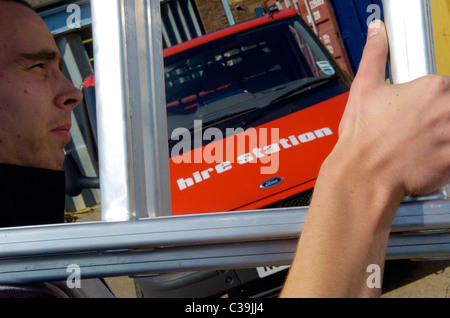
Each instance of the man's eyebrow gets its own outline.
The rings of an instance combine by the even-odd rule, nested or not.
[[[59,63],[59,67],[62,68],[63,64],[63,60],[61,56],[58,52],[50,50],[44,49],[36,52],[26,53],[20,54],[19,57],[21,59],[35,61],[52,61],[57,60]]]

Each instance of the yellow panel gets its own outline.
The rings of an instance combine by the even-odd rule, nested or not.
[[[435,37],[435,42],[437,61],[438,73],[443,74],[450,75],[450,0],[431,0],[432,13],[433,17],[433,25]]]

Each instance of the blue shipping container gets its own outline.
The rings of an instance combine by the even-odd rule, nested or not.
[[[367,21],[371,21],[375,14],[380,14],[380,18],[384,20],[381,0],[329,0],[334,12],[339,29],[353,72],[356,74],[362,57],[362,51],[366,43],[367,31],[368,28]]]

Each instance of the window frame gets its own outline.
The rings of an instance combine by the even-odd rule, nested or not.
[[[5,229],[0,229],[0,284],[20,284],[45,281],[64,280],[69,276],[67,269],[70,264],[80,265],[82,278],[87,278],[212,269],[231,269],[264,266],[288,265],[292,262],[307,213],[308,208],[292,208],[170,217],[170,188],[168,174],[167,132],[165,107],[156,107],[165,104],[162,49],[159,2],[150,0],[108,0],[108,10],[104,10],[105,0],[92,0],[94,35],[103,34],[96,40],[96,87],[99,98],[99,126],[102,210],[102,222],[80,223]],[[434,196],[402,204],[395,216],[387,254],[387,259],[439,257],[450,257],[450,212],[449,190],[448,186]],[[155,105],[151,110],[147,104]]]

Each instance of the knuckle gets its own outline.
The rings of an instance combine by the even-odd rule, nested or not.
[[[444,92],[448,90],[449,83],[447,77],[439,75],[429,75],[425,77],[424,76],[424,80],[426,87],[434,92]]]

